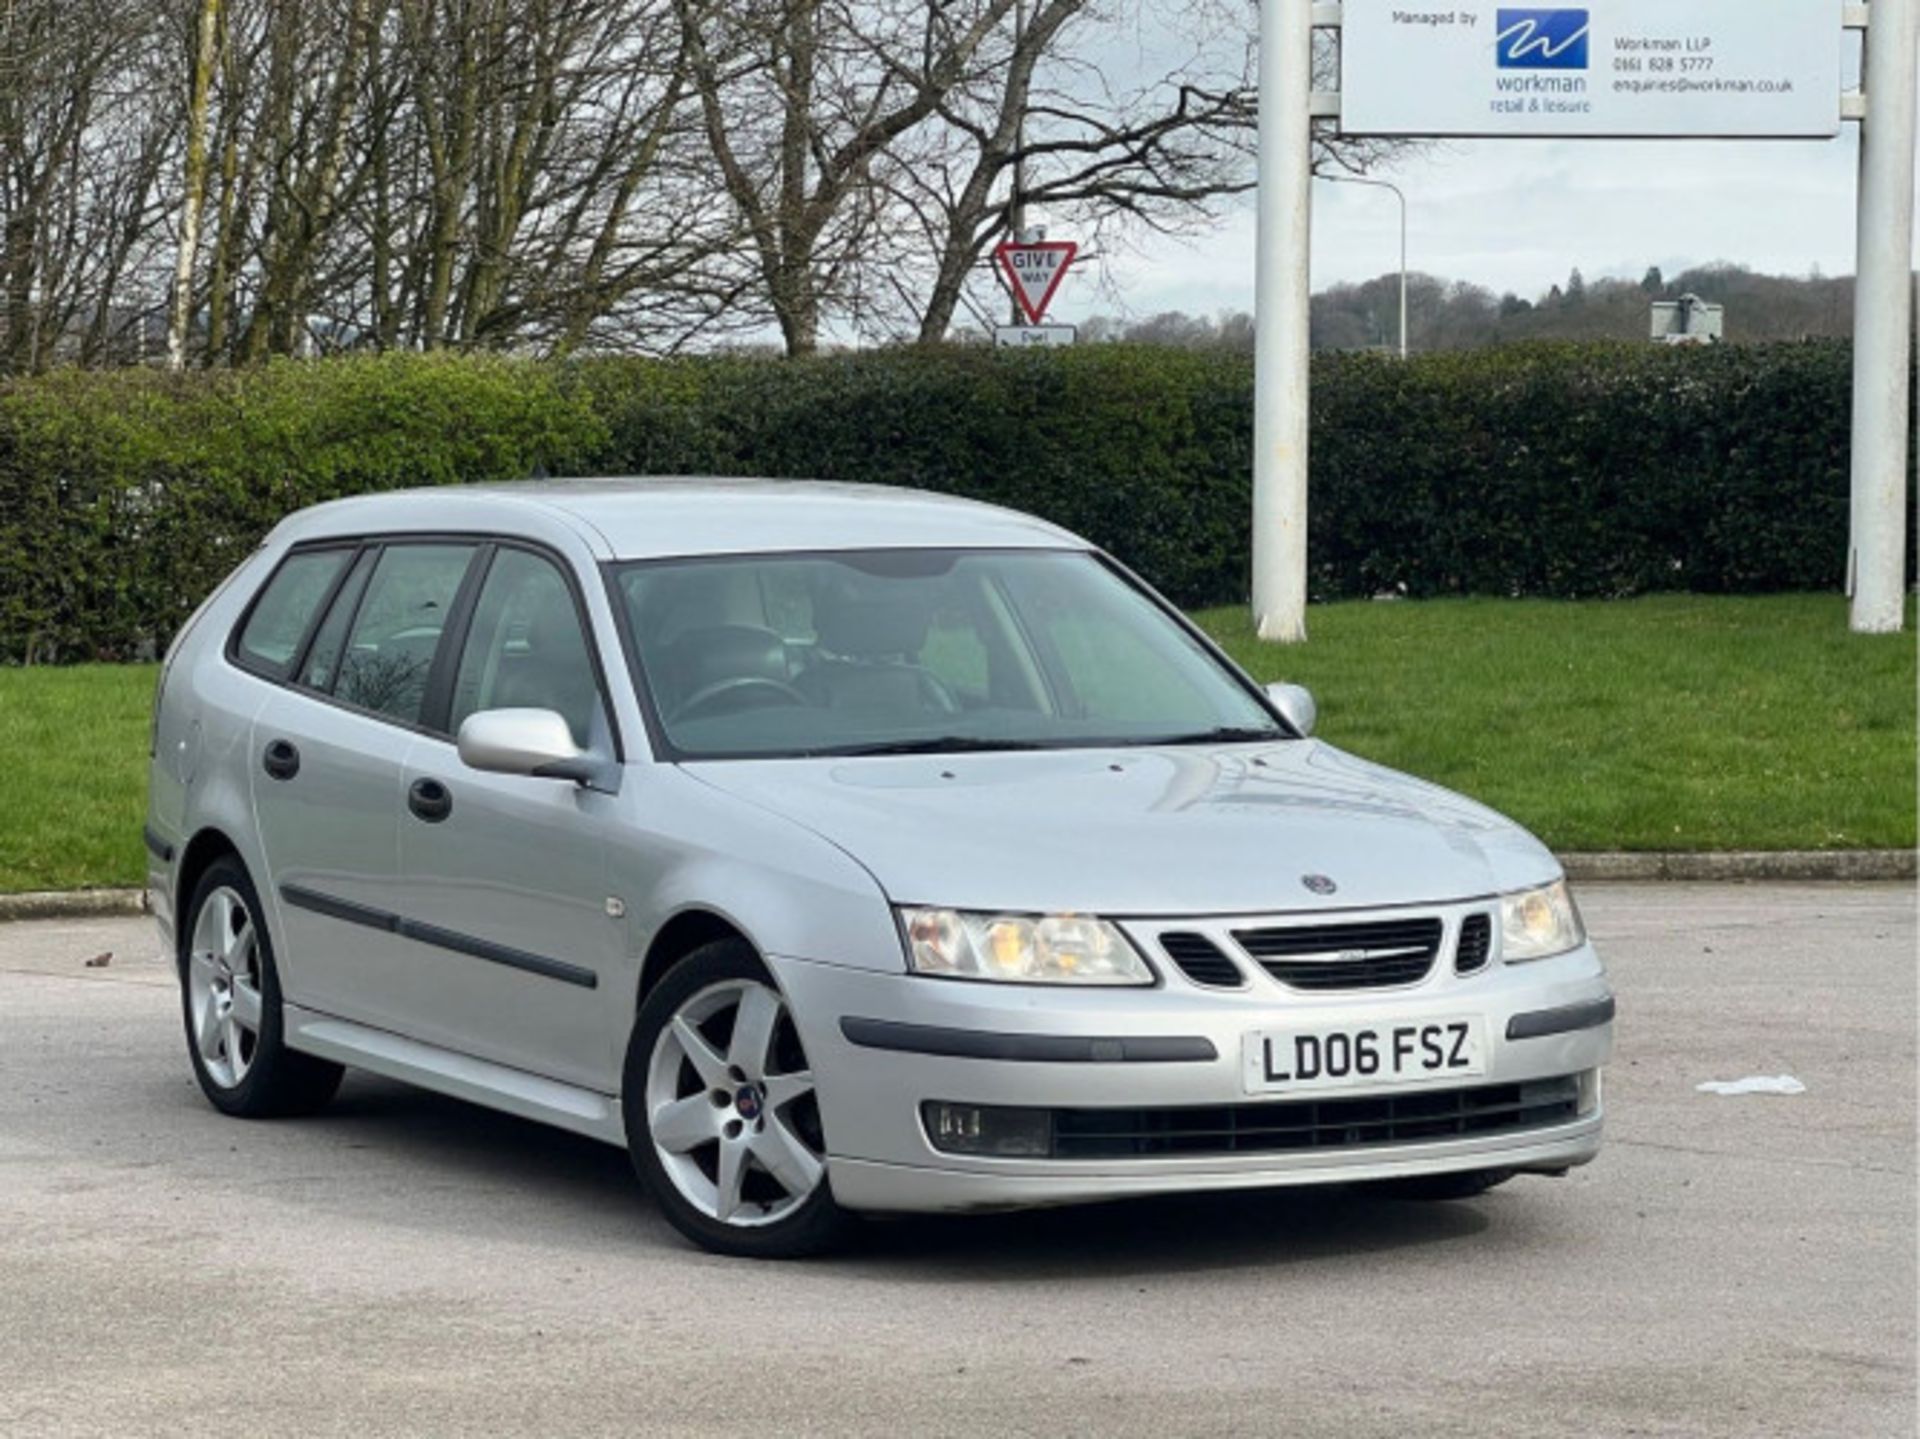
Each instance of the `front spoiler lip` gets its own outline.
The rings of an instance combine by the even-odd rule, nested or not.
[[[1278,1164],[1270,1154],[1224,1162],[1218,1159],[1038,1160],[980,1160],[964,1168],[910,1164],[835,1156],[829,1157],[829,1178],[837,1202],[857,1210],[887,1212],[945,1212],[1017,1209],[1171,1194],[1360,1183],[1485,1168],[1552,1173],[1589,1163],[1600,1149],[1604,1112],[1598,1109],[1571,1122],[1549,1128],[1477,1138],[1352,1150],[1297,1152]]]

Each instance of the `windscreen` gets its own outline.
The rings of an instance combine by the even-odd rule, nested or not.
[[[696,758],[1078,747],[1281,737],[1285,733],[1251,691],[1161,607],[1090,554],[1071,551],[872,550],[632,562],[616,571],[648,694],[668,739],[681,757]]]

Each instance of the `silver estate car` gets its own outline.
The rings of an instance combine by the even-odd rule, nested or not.
[[[1520,1172],[1559,1174],[1596,1154],[1615,1003],[1555,859],[1522,829],[1477,804],[1312,739],[1314,703],[1303,689],[1257,686],[1186,619],[1113,560],[1062,529],[1004,509],[912,492],[791,482],[642,480],[441,488],[325,503],[286,519],[186,623],[165,661],[155,703],[147,844],[154,912],[179,965],[190,1064],[213,1106],[240,1117],[311,1111],[353,1066],[621,1145],[676,1227],[718,1252],[787,1256],[830,1244],[855,1212],[977,1210],[1198,1190],[1377,1181],[1413,1195],[1468,1196]]]

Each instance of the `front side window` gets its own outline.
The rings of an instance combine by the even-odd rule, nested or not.
[[[1106,746],[1286,735],[1249,688],[1153,601],[1089,554],[1071,551],[890,550],[633,562],[615,571],[645,683],[668,740],[688,758]]]
[[[284,560],[254,604],[234,648],[248,667],[275,677],[284,677],[294,660],[301,643],[335,581],[354,552],[350,549],[295,551]]]
[[[410,724],[421,723],[428,679],[439,641],[475,547],[469,544],[392,544],[383,549],[369,579],[355,615],[345,650],[339,657],[334,696],[357,707]]]
[[[566,719],[577,746],[592,749],[605,718],[591,655],[569,587],[558,568],[544,557],[513,548],[499,549],[482,585],[455,679],[450,726],[456,734],[463,720],[477,711],[501,708],[539,708],[557,711]]]

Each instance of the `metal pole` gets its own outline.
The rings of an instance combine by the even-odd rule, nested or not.
[[[1905,523],[1908,451],[1916,104],[1916,65],[1920,63],[1920,0],[1873,0],[1869,7],[1863,84],[1866,112],[1861,126],[1853,364],[1851,462],[1850,628],[1857,633],[1896,632],[1903,628],[1906,557]]]
[[[1399,356],[1404,362],[1408,357],[1408,278],[1407,255],[1407,206],[1404,194],[1395,186],[1389,185],[1399,202],[1400,212],[1400,275],[1399,298]]]
[[[1014,141],[1015,155],[1011,179],[1012,189],[1009,213],[1009,238],[1017,244],[1023,240],[1027,227],[1024,177],[1025,173],[1024,154],[1026,103],[1024,95],[1017,115]],[[1026,27],[1026,0],[1016,0],[1014,8],[1014,41],[1016,53],[1024,40]],[[1010,324],[1019,326],[1025,323],[1019,298],[1016,293],[1009,296]]]
[[[1407,246],[1408,225],[1406,196],[1394,182],[1361,176],[1324,174],[1318,177],[1331,182],[1363,185],[1391,191],[1399,203],[1400,246],[1398,354],[1404,361],[1408,356],[1408,279]]]
[[[1285,642],[1305,641],[1307,532],[1311,171],[1312,6],[1309,0],[1262,0],[1259,19],[1255,393],[1252,540],[1252,604],[1256,633],[1261,639]]]

